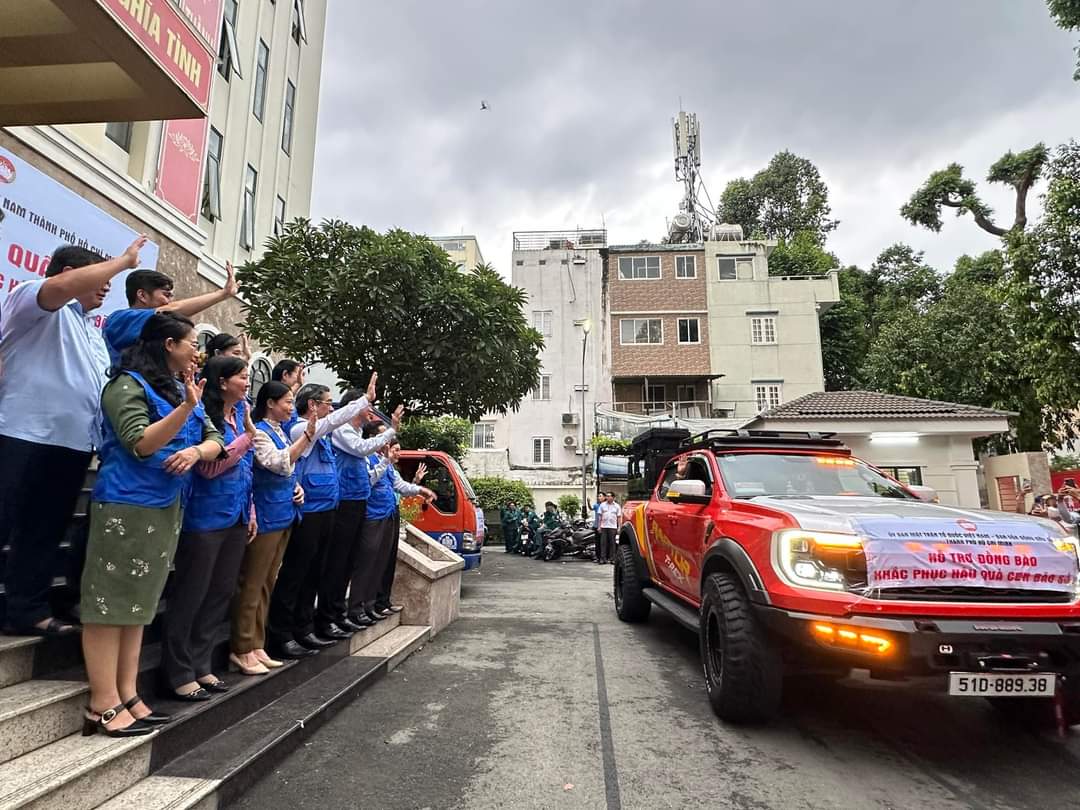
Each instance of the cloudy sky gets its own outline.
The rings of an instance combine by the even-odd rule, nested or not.
[[[635,0],[461,0],[457,2],[329,0],[312,217],[338,217],[382,229],[396,226],[433,235],[475,233],[487,260],[507,274],[513,230],[607,227],[612,244],[660,238],[682,195],[671,165],[671,117],[682,107],[698,114],[703,133],[703,175],[714,201],[730,179],[754,173],[778,150],[789,149],[816,162],[830,188],[833,213],[842,222],[828,244],[843,262],[867,266],[883,248],[900,240],[914,245],[943,270],[960,254],[992,248],[995,241],[968,220],[948,220],[941,235],[911,228],[896,211],[930,171],[957,160],[979,179],[1002,152],[1080,136],[1080,84],[1072,81],[1074,37],[1055,28],[1042,0],[691,0],[675,4]],[[1008,211],[1008,194],[985,190],[997,210]]]

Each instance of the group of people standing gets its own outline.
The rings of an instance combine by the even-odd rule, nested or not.
[[[121,255],[109,260],[82,248],[67,246],[54,252],[43,279],[18,285],[0,308],[0,542],[10,545],[5,576],[7,633],[62,636],[80,631],[77,625],[54,616],[48,597],[58,551],[94,453],[99,470],[89,505],[89,533],[78,608],[90,692],[84,734],[145,735],[172,718],[151,709],[136,690],[143,627],[153,621],[168,580],[162,644],[162,678],[176,700],[205,701],[230,687],[214,673],[212,657],[218,630],[230,618],[230,666],[250,676],[266,674],[287,659],[307,657],[400,610],[390,603],[398,528],[398,497],[418,495],[433,501],[433,491],[400,479],[394,468],[402,407],[387,421],[375,412],[377,374],[365,389],[346,392],[337,410],[328,387],[304,383],[301,364],[282,360],[251,404],[244,341],[218,334],[209,345],[204,366],[191,316],[238,292],[230,267],[223,291],[174,302],[171,279],[158,271],[135,270],[125,280],[129,307],[109,316],[103,335],[86,316],[103,303],[111,278],[137,266],[142,236]]]
[[[560,526],[560,518],[557,504],[551,501],[545,502],[545,510],[542,516],[538,515],[529,503],[519,507],[516,501],[508,500],[500,509],[500,518],[506,552],[511,553],[523,553],[531,557],[538,557],[543,553],[545,535]],[[616,544],[616,536],[621,514],[621,507],[615,500],[615,492],[602,493],[593,508],[594,516],[594,527],[598,535],[594,561],[599,564],[612,563]]]

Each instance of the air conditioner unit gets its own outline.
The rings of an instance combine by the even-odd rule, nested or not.
[[[577,414],[572,412],[567,413],[562,413],[562,424],[565,426],[574,426],[578,424]]]
[[[577,446],[577,437],[573,435],[569,435],[564,437],[563,442],[565,448],[573,448]]]

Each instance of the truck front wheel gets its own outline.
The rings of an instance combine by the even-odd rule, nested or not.
[[[617,615],[623,621],[629,623],[639,623],[647,620],[651,609],[651,602],[643,595],[643,584],[639,578],[632,549],[626,543],[618,545],[614,569],[614,598]]]
[[[751,723],[764,721],[775,715],[779,707],[782,690],[782,662],[753,613],[750,603],[737,576],[724,572],[709,575],[704,582],[699,636],[701,655],[709,699],[715,713],[724,720]]]

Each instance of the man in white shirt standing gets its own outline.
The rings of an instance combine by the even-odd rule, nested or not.
[[[614,501],[614,492],[609,492],[604,496],[604,500],[599,507],[599,522],[600,540],[596,560],[597,564],[609,563],[613,562],[616,537],[621,511],[621,507]]]

